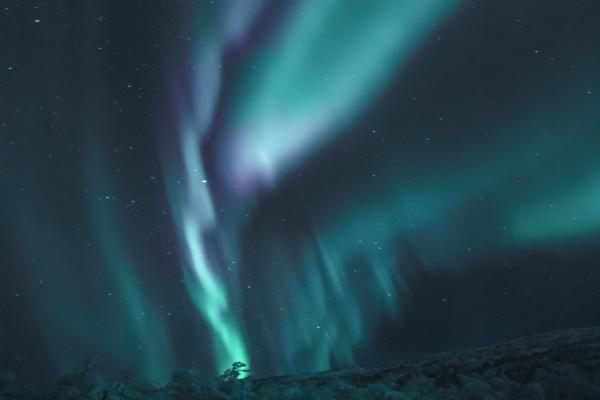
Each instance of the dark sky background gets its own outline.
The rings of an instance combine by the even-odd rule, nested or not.
[[[385,363],[422,354],[484,344],[541,331],[600,324],[600,21],[600,1],[495,1],[491,0],[361,1],[7,1],[0,1],[0,357],[30,380],[48,380],[79,367],[89,354],[106,374],[124,370],[160,382],[177,367],[192,365],[213,376],[236,360],[246,361],[258,376]]]

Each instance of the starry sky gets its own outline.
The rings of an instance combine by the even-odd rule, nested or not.
[[[247,362],[255,375],[263,376],[382,364],[423,354],[488,343],[545,330],[600,324],[600,118],[600,3],[594,0],[509,0],[329,0],[23,1],[3,0],[0,13],[0,359],[34,380],[47,380],[80,367],[89,355],[105,374],[129,373],[162,383],[176,367],[194,366],[213,377],[236,361]]]

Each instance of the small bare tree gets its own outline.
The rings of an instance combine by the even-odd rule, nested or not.
[[[246,374],[250,371],[245,363],[237,361],[233,363],[232,368],[228,369],[220,376],[220,380],[224,382],[229,382],[238,380],[242,374]]]

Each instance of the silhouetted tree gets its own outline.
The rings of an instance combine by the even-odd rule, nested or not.
[[[246,374],[250,371],[245,363],[237,361],[233,363],[232,368],[226,370],[220,377],[221,380],[225,382],[233,381],[239,379],[242,374]]]

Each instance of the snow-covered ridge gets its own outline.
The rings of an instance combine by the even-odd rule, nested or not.
[[[210,380],[202,377],[194,370],[184,370],[174,375],[170,383],[160,388],[138,381],[106,383],[89,369],[64,377],[51,387],[42,389],[20,388],[11,384],[10,374],[5,374],[0,381],[0,400],[29,399],[91,399],[95,400],[138,399],[164,400],[175,399],[267,399],[289,400],[372,399],[405,400],[512,399],[530,400],[540,399],[600,399],[600,327],[554,331],[482,347],[437,354],[378,368],[359,369],[259,379],[225,380]]]

